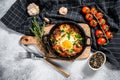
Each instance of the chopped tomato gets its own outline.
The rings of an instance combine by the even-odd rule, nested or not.
[[[65,52],[63,52],[59,54],[60,56],[64,57],[68,57],[67,53]]]
[[[95,36],[98,37],[103,37],[103,33],[102,30],[96,30],[95,32]]]
[[[97,25],[97,21],[93,19],[94,20],[91,20],[89,24],[90,24],[91,27],[96,27]]]
[[[54,45],[52,48],[56,50],[62,50],[61,46],[57,45]]]
[[[86,6],[85,5],[82,9],[82,12],[85,14],[90,13],[90,8]]]
[[[86,14],[85,18],[87,18],[85,19],[89,21],[93,19],[93,15],[89,13],[87,14]]]
[[[104,45],[106,43],[106,39],[102,37],[97,39],[97,44],[100,45]]]
[[[108,32],[107,30],[106,35],[108,39],[112,39],[113,37],[113,33],[109,31]]]
[[[73,46],[73,50],[76,52],[80,52],[83,48],[82,46],[79,47]]]

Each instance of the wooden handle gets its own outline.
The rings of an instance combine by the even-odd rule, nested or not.
[[[36,37],[28,36],[22,36],[20,40],[20,43],[26,45],[36,44],[35,45],[37,44],[37,38]]]
[[[70,74],[61,68],[53,64],[46,58],[44,58],[44,61],[48,62],[47,63],[53,67],[63,75],[68,78],[70,75]]]

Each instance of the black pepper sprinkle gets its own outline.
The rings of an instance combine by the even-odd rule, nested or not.
[[[94,68],[98,68],[101,67],[102,63],[103,65],[104,59],[104,55],[101,53],[97,53],[91,57],[89,62],[90,66]]]

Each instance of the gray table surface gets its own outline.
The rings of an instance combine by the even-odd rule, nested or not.
[[[55,62],[57,63],[63,66],[61,67],[71,74],[69,78],[66,78],[49,65],[46,63],[41,59],[33,59],[25,58],[26,56],[25,50],[19,43],[19,41],[21,37],[23,34],[21,34],[9,29],[1,22],[0,23],[0,80],[120,80],[120,71],[113,69],[111,65],[107,62],[103,67],[103,68],[97,71],[94,71],[89,68],[87,63],[88,59],[76,61],[72,62],[58,61]],[[0,0],[0,18],[5,14],[10,7],[15,1],[16,0]],[[35,46],[30,46],[34,51],[38,52],[38,51]]]

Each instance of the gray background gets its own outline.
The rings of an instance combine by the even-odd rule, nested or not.
[[[68,79],[63,76],[55,70],[49,65],[46,63],[41,59],[33,59],[25,58],[26,56],[25,50],[19,43],[19,39],[20,41],[21,36],[23,36],[23,34],[18,33],[9,29],[1,22],[0,23],[0,80],[120,80],[120,71],[116,70],[113,69],[111,65],[107,62],[103,67],[103,68],[98,71],[93,71],[88,67],[87,63],[87,59],[73,62],[57,61],[56,62],[60,64],[62,68],[69,72],[71,75]],[[0,18],[5,14],[10,7],[15,1],[16,0],[0,0]],[[35,46],[30,46],[34,51],[38,52],[38,51]]]

